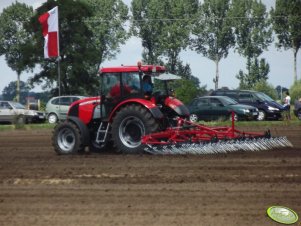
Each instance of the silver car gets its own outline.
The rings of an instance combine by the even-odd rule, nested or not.
[[[70,105],[74,102],[81,99],[86,98],[83,96],[61,96],[57,97],[54,97],[49,100],[46,105],[46,111],[47,119],[49,123],[55,123],[59,121],[60,120],[64,120],[66,119],[69,108]]]
[[[44,122],[46,119],[46,115],[44,112],[32,110],[27,110],[24,105],[21,104],[16,102],[10,101],[0,101],[0,122],[7,122],[12,123],[16,122],[23,123],[40,122]]]

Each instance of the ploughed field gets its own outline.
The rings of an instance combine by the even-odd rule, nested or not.
[[[262,225],[266,226],[279,225],[266,217],[266,209],[273,205],[282,205],[292,208],[301,216],[301,127],[280,127],[270,128],[274,136],[286,135],[290,141],[294,144],[294,148],[259,152],[239,152],[230,154],[187,156],[126,155],[110,153],[93,153],[84,155],[64,156],[58,156],[52,149],[50,140],[52,131],[47,129],[27,131],[21,130],[0,132],[0,225],[126,225],[200,225],[209,226]],[[301,225],[300,220],[294,225]],[[256,128],[260,131],[265,128]]]

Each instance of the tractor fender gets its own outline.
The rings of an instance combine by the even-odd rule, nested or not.
[[[172,97],[167,97],[164,102],[165,105],[171,109],[172,109],[180,116],[188,117],[190,114],[189,110],[188,109],[181,101],[176,98]]]
[[[119,109],[124,106],[130,104],[137,104],[141,105],[147,109],[149,110],[149,111],[155,119],[160,119],[164,118],[164,116],[159,107],[152,102],[151,101],[137,98],[134,99],[126,100],[120,103],[116,106],[114,108],[111,112],[109,116],[109,121],[111,122],[114,116]]]
[[[80,130],[82,142],[83,145],[89,145],[90,141],[90,136],[89,131],[87,127],[82,121],[80,118],[72,116],[69,116],[67,120],[75,124],[78,128]]]

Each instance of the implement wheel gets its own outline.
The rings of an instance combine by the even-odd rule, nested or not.
[[[81,151],[82,149],[82,144],[80,131],[74,123],[68,121],[64,121],[66,122],[60,123],[54,128],[54,130],[52,138],[52,143],[56,153],[61,155],[74,154]]]
[[[149,111],[145,108],[139,105],[128,105],[120,110],[116,115],[113,120],[112,127],[112,138],[114,143],[118,150],[124,153],[130,154],[139,153],[143,151],[143,146],[141,143],[141,137],[148,134],[155,132],[159,128],[158,124],[153,117]]]

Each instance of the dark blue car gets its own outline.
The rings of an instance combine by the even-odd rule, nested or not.
[[[283,106],[264,93],[255,91],[247,90],[217,90],[212,92],[210,95],[213,96],[227,96],[235,100],[239,103],[248,105],[256,107],[259,111],[259,114],[257,119],[260,121],[268,119],[271,119],[278,120],[282,118],[282,114],[284,110],[285,110]]]
[[[295,101],[294,106],[294,113],[299,120],[301,120],[301,97],[300,99]]]

